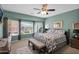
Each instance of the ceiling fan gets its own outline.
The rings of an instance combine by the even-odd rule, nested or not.
[[[48,4],[43,4],[41,9],[37,8],[33,8],[33,9],[38,10],[40,11],[36,14],[41,14],[39,13],[43,14],[48,15],[48,12],[51,11],[55,11],[55,9],[48,9]]]

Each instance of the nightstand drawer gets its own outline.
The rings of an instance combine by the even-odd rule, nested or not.
[[[79,50],[79,40],[77,39],[73,39],[75,40],[71,40],[71,47],[76,48],[78,48]]]

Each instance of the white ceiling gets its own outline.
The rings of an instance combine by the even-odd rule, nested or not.
[[[36,14],[40,11],[32,9],[35,8],[40,8],[41,10],[42,4],[2,4],[3,9],[10,11],[16,12],[24,14],[26,14],[39,17],[44,18],[48,17],[59,14],[65,12],[70,11],[76,9],[78,9],[79,8],[79,4],[48,4],[48,8],[50,9],[51,8],[55,8],[56,10],[57,11],[47,12],[50,14],[46,15]]]

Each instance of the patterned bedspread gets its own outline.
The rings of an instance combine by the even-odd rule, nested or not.
[[[35,33],[34,38],[44,43],[48,49],[49,51],[49,52],[54,49],[56,48],[56,44],[62,43],[62,42],[66,41],[66,38],[64,34],[54,32],[52,33],[47,32],[49,33]]]

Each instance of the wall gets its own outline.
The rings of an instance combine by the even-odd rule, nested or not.
[[[79,9],[78,9],[76,10],[75,10],[68,12],[57,15],[50,17],[46,19],[45,25],[49,25],[50,28],[52,28],[52,25],[53,21],[62,20],[63,20],[64,24],[63,27],[63,29],[68,30],[66,29],[71,29],[72,31],[72,22],[77,21],[79,20]],[[9,11],[4,10],[4,16],[9,17],[7,18],[18,20],[19,19],[24,20],[27,21],[25,20],[30,21],[44,21],[42,18],[31,16],[17,13]],[[1,23],[0,25],[0,37],[4,36],[3,35],[3,29]],[[25,38],[25,35],[24,36]],[[22,37],[23,37],[23,36],[22,35]]]
[[[33,34],[25,34],[20,36],[22,37],[20,38],[25,39],[33,36],[31,35]],[[18,40],[18,35],[14,36],[12,36],[12,41],[17,40]]]
[[[4,37],[3,36],[3,24],[1,22],[0,27],[0,38]]]
[[[72,23],[75,21],[79,21],[79,9],[75,9],[77,10],[74,10],[60,14],[50,17],[46,19],[45,25],[50,27],[51,28],[52,28],[53,22],[56,21],[63,20],[63,29],[67,30],[70,29],[72,33]]]
[[[20,20],[25,22],[28,21],[36,21],[43,22],[44,21],[43,18],[41,18],[33,16],[22,14],[14,12],[4,10],[4,17],[8,17],[9,20],[19,20],[20,18]],[[21,38],[27,38],[32,37],[32,34],[24,34],[26,35],[21,35]],[[12,38],[12,42],[13,41],[18,39],[18,36],[13,36]]]
[[[3,36],[3,25],[4,24],[0,23],[0,38],[4,37]],[[1,9],[1,4],[0,7]]]
[[[9,17],[7,18],[18,20],[19,19],[24,20],[27,21],[25,20],[30,21],[44,21],[43,18],[32,16],[24,14],[13,12],[4,10],[4,16]]]

